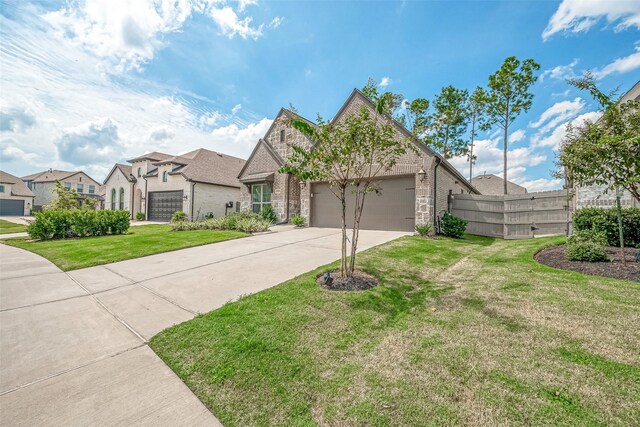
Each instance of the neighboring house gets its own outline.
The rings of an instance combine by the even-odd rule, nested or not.
[[[399,138],[410,138],[415,142],[416,152],[408,152],[398,160],[397,164],[380,178],[378,192],[367,194],[361,222],[361,229],[373,229],[413,231],[416,224],[435,223],[437,213],[448,210],[450,193],[479,193],[445,158],[413,138],[410,132],[398,122],[393,121]],[[269,130],[258,142],[238,177],[243,184],[241,194],[241,207],[256,212],[266,205],[272,205],[280,222],[286,222],[296,213],[302,214],[311,226],[326,227],[341,227],[340,203],[330,190],[328,184],[320,182],[301,182],[294,176],[277,172],[291,153],[291,143],[310,149],[314,143],[285,122],[296,114],[286,109],[281,109]],[[339,121],[347,114],[355,112],[363,105],[373,110],[373,103],[360,91],[355,89],[332,121]],[[353,205],[353,200],[348,200],[348,208]]]
[[[482,195],[504,195],[504,179],[494,174],[485,174],[472,178],[471,183]],[[527,194],[527,189],[510,181],[507,181],[507,190],[508,194]]]
[[[153,152],[128,160],[130,166],[116,164],[105,181],[105,209],[120,209],[129,210],[133,218],[137,212],[143,212],[149,221],[169,221],[175,211],[184,211],[191,220],[201,219],[208,213],[218,217],[239,209],[240,183],[237,178],[238,173],[245,164],[245,160],[204,149],[199,149],[179,156],[173,156],[163,153]]]
[[[81,171],[65,171],[48,169],[50,170],[22,177],[22,180],[33,193],[35,197],[34,204],[34,210],[41,210],[43,206],[50,204],[56,197],[52,190],[55,188],[55,182],[58,181],[67,189],[73,189],[78,192],[80,204],[86,198],[92,198],[101,199],[99,193],[101,184],[96,181],[85,173]]]
[[[0,215],[7,216],[17,216],[30,215],[34,200],[34,195],[31,191],[20,178],[0,170]]]
[[[576,209],[587,207],[591,207],[612,208],[616,206],[616,195],[614,191],[605,192],[607,185],[592,185],[590,186],[575,186],[575,201],[574,205]],[[619,102],[626,102],[631,100],[640,101],[640,79],[630,90],[621,97]],[[640,203],[626,190],[621,190],[621,203],[622,207],[640,207]],[[573,186],[571,182],[567,182],[564,187],[572,188]]]

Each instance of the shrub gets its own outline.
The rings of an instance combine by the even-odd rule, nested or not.
[[[171,220],[172,224],[174,222],[180,222],[185,221],[187,220],[187,216],[185,212],[181,211],[177,211],[173,213]]]
[[[456,238],[461,238],[466,230],[467,221],[461,218],[456,217],[446,212],[442,215],[441,228],[441,232],[446,236]]]
[[[420,224],[415,226],[416,231],[420,236],[424,237],[428,236],[431,232],[433,228],[432,225],[428,224]]]
[[[268,221],[271,223],[275,223],[277,220],[277,216],[272,206],[270,205],[264,205],[260,211],[260,215],[263,219]]]
[[[233,213],[223,217],[209,219],[194,222],[184,221],[172,222],[172,231],[205,230],[234,230],[249,233],[267,231],[272,223],[268,220],[264,220],[259,214],[247,211]]]
[[[617,209],[589,208],[583,208],[576,211],[573,216],[574,231],[590,230],[592,229],[602,232],[606,237],[608,246],[619,246],[619,234],[617,213]],[[640,247],[640,208],[624,208],[622,211],[622,216],[624,240],[624,245],[630,247]]]
[[[145,219],[145,214],[142,212],[137,212],[135,216],[135,219],[139,221],[144,221]]]
[[[75,237],[100,236],[110,234],[121,234],[126,232],[129,227],[129,211],[118,211],[102,210],[98,211],[74,209],[75,210],[46,210],[42,212],[35,213],[35,220],[27,226],[27,231],[32,238],[41,240],[52,239],[61,239]]]
[[[607,242],[607,237],[603,232],[593,229],[576,231],[572,236],[568,238],[565,250],[565,254],[569,260],[576,261],[586,261],[591,262],[604,261],[608,260],[605,249]]]
[[[291,218],[291,223],[297,227],[301,227],[305,225],[305,219],[302,215],[298,214],[294,214]]]
[[[205,214],[204,218],[205,220],[214,219],[215,217],[213,213],[211,212],[207,212],[209,213]]]

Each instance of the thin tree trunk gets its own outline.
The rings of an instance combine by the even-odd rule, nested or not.
[[[362,192],[362,197],[360,200],[356,194],[356,205],[354,219],[354,226],[352,231],[351,254],[349,269],[351,276],[355,270],[355,263],[356,253],[359,236],[359,225],[361,217],[363,210],[366,193],[366,189]]]
[[[472,121],[472,133],[471,138],[470,153],[469,157],[470,167],[469,178],[469,182],[471,182],[473,175],[473,149],[475,136],[475,132],[476,114],[474,113]]]
[[[504,166],[503,167],[504,181],[503,186],[504,184],[504,194],[506,195],[508,194],[507,177],[507,157],[508,139],[509,113],[509,104],[507,100],[507,107],[505,117],[503,151]]]
[[[344,278],[346,273],[347,265],[346,256],[347,258],[347,252],[346,243],[347,239],[346,210],[346,188],[342,186],[340,192],[341,206],[342,228],[342,234],[341,257],[341,270],[340,268],[341,277]]]
[[[624,238],[623,231],[622,212],[620,196],[620,192],[619,188],[616,188],[616,195],[617,215],[619,231],[620,254],[622,261],[623,265],[626,265],[626,261],[624,251]]]

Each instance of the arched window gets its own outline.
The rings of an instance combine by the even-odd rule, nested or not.
[[[137,171],[137,177],[141,177],[141,168],[138,168]]]
[[[124,189],[122,188],[120,188],[119,197],[119,208],[120,210],[124,210]]]
[[[164,171],[162,176],[162,180],[163,182],[167,182],[168,172],[166,171]]]
[[[116,189],[112,189],[111,194],[111,210],[116,210]]]

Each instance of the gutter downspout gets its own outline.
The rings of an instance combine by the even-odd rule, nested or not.
[[[135,219],[134,216],[134,183],[130,183],[130,204],[131,218],[132,220]]]
[[[438,228],[437,215],[438,217],[437,206],[437,170],[439,166],[441,163],[441,159],[437,157],[436,158],[436,164],[434,168],[433,189],[433,196],[434,224],[434,228],[436,233],[440,232],[439,231]]]
[[[289,201],[291,173],[288,173],[287,176],[286,186],[285,203],[285,209],[286,217],[285,222],[288,223],[290,218],[289,217]]]
[[[191,221],[194,221],[194,211],[193,213],[194,207],[194,191],[195,185],[198,183],[194,182],[193,182],[191,186],[191,205],[190,209],[191,217]]]

